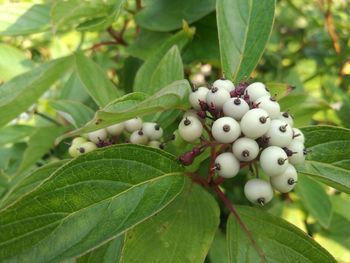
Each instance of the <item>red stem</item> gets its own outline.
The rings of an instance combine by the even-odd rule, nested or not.
[[[103,46],[110,45],[115,45],[119,44],[115,41],[102,41],[104,42],[100,42],[95,44],[88,49],[90,50],[94,50],[99,48]]]
[[[258,244],[253,237],[252,234],[240,217],[233,205],[223,192],[217,185],[213,185],[212,188],[217,194],[218,196],[221,200],[234,216],[238,223],[242,228],[243,229],[250,240],[252,244],[258,253],[261,260],[261,262],[267,262],[264,253]]]

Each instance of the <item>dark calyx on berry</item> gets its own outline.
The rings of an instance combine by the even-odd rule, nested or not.
[[[257,200],[257,204],[258,203],[262,206],[266,205],[265,204],[265,198],[258,198]]]
[[[245,157],[249,157],[250,154],[248,150],[244,150],[243,152],[242,150],[242,156]]]
[[[237,98],[233,101],[235,105],[240,105],[241,104],[241,100],[238,98]]]
[[[230,126],[226,124],[226,125],[223,126],[223,131],[225,132],[229,132],[231,128],[230,127]]]
[[[287,181],[288,184],[290,185],[294,185],[296,182],[293,178],[289,178]]]
[[[279,158],[277,161],[279,165],[284,165],[284,163],[289,159]]]
[[[279,127],[279,130],[284,133],[285,131],[286,133],[286,129],[288,125],[289,124],[286,124],[284,125]]]
[[[158,124],[157,123],[154,127],[155,130],[159,131],[160,129],[160,125]]]
[[[263,124],[265,124],[267,120],[269,117],[265,117],[263,116],[259,118],[259,121]]]
[[[191,121],[187,118],[185,118],[184,123],[185,126],[187,126],[191,124]]]

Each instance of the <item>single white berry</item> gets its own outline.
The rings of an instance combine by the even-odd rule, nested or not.
[[[253,160],[258,156],[259,152],[259,147],[258,143],[254,140],[249,138],[243,137],[238,139],[233,143],[232,148],[233,153],[238,160],[247,162]]]
[[[86,138],[82,137],[77,137],[73,139],[71,144],[77,146],[79,146],[83,143],[87,141]]]
[[[268,95],[267,96],[263,96],[259,98],[255,101],[255,104],[258,105],[258,108],[265,110],[269,115],[271,119],[274,119],[279,117],[280,115],[280,106],[278,102],[273,98]]]
[[[266,133],[270,126],[271,122],[271,121],[268,114],[265,110],[256,108],[248,111],[242,118],[240,124],[242,132],[245,136],[254,139],[260,137]]]
[[[270,184],[267,182],[261,179],[251,179],[245,184],[244,189],[244,193],[247,199],[251,202],[255,204],[265,205],[266,204],[272,200],[274,192]]]
[[[142,130],[136,130],[138,131],[134,131],[130,136],[130,142],[134,144],[140,144],[145,145],[147,144],[149,139],[148,138]]]
[[[214,106],[217,109],[222,109],[224,103],[230,99],[230,94],[227,90],[223,89],[218,89],[220,88],[213,87],[208,93],[206,97],[206,101],[209,106],[210,107]]]
[[[159,124],[151,122],[145,122],[144,124],[143,122],[142,130],[145,134],[150,140],[156,140],[160,139],[163,135],[163,130],[160,126]]]
[[[79,148],[81,144],[77,145],[73,144],[69,147],[68,151],[70,156],[74,158],[80,155],[81,154],[79,150]]]
[[[230,143],[234,141],[239,137],[241,133],[241,129],[239,124],[237,121],[230,117],[223,117],[218,119],[213,123],[211,132],[214,138],[217,142],[224,143]]]
[[[124,130],[125,129],[125,125],[123,121],[122,123],[118,123],[110,126],[106,128],[107,132],[111,135],[116,136],[120,135]]]
[[[284,112],[281,112],[278,118],[278,119],[286,121],[290,126],[291,127],[293,127],[294,122],[293,117],[293,116],[288,113],[288,111]]]
[[[214,166],[216,170],[219,175],[225,178],[231,178],[237,175],[240,169],[240,164],[236,157],[231,153],[229,152],[224,152],[226,153],[222,153],[216,157]]]
[[[293,131],[290,125],[286,122],[282,120],[273,120],[272,119],[271,124],[269,129],[265,135],[268,139],[268,144],[274,146],[284,147],[288,146],[291,142],[293,137]]]
[[[291,191],[295,186],[297,182],[297,178],[298,178],[297,172],[293,165],[289,164],[285,172],[280,175],[272,177],[270,177],[270,182],[273,188],[278,191],[282,193],[286,193]]]
[[[149,146],[153,148],[161,149],[162,147],[162,143],[159,141],[153,140],[149,142],[148,145]]]
[[[223,107],[223,111],[225,116],[231,117],[238,121],[249,111],[249,107],[248,103],[244,100],[240,98],[232,98],[230,99],[224,103]]]
[[[264,83],[258,82],[256,82],[251,84],[246,88],[245,93],[249,96],[249,100],[251,101],[255,101],[259,98],[265,96],[269,96],[270,94],[267,88]]]
[[[194,89],[189,96],[189,101],[192,107],[197,110],[201,110],[200,104],[199,101],[207,102],[206,101],[207,94],[209,91],[209,89],[205,87],[200,87]]]
[[[188,142],[192,142],[198,139],[199,139],[202,134],[203,128],[202,124],[198,119],[194,117],[189,116],[185,118],[180,122],[178,129],[180,135],[184,140]]]
[[[234,84],[229,80],[224,78],[220,78],[222,79],[219,79],[215,81],[214,80],[213,87],[220,88],[218,89],[222,88],[228,91],[229,92],[234,91],[235,89],[235,88]]]
[[[287,155],[284,150],[279,147],[275,146],[269,146],[263,150],[260,156],[260,164],[262,169],[267,176],[276,176],[280,175],[285,172],[288,166],[288,159]]]
[[[91,152],[95,150],[96,149],[97,149],[96,143],[95,145],[93,142],[86,142],[82,144],[81,144],[79,148],[79,150],[81,154]]]
[[[305,159],[306,151],[305,153],[305,148],[303,143],[299,141],[295,141],[293,140],[287,147],[288,150],[292,152],[292,155],[288,157],[289,162],[294,165],[304,163]]]
[[[293,128],[293,141],[298,141],[304,144],[305,142],[305,138],[303,133],[297,128]]]
[[[142,119],[138,117],[125,121],[125,129],[130,133],[134,132],[135,131],[140,130],[142,127]]]
[[[183,119],[189,116],[196,118],[200,120],[200,117],[198,115],[196,110],[189,110],[185,112],[183,116]]]
[[[100,129],[98,130],[97,130],[93,132],[88,133],[88,137],[90,141],[94,143],[98,143],[105,140],[107,138],[108,134],[106,130],[107,129]]]

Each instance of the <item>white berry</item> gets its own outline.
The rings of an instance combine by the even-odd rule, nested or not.
[[[80,145],[79,143],[79,146],[74,144],[73,144],[69,147],[68,151],[70,156],[74,158],[80,155],[81,154],[79,150]]]
[[[194,89],[194,90],[189,96],[189,101],[191,105],[194,109],[199,110],[201,109],[199,102],[200,101],[206,102],[207,93],[209,92],[209,89],[205,87],[201,87]]]
[[[284,150],[279,147],[275,146],[269,146],[263,150],[260,156],[260,164],[262,169],[266,175],[271,176],[276,176],[280,175],[285,172],[288,166],[288,159],[287,155]]]
[[[265,110],[269,115],[271,119],[274,119],[279,117],[280,113],[280,106],[278,102],[268,95],[267,96],[263,96],[259,98],[255,101],[256,105],[258,105],[258,108]]]
[[[238,139],[233,143],[232,148],[233,153],[238,160],[247,162],[253,160],[258,156],[259,152],[259,147],[258,143],[254,140],[249,138],[243,137]]]
[[[266,204],[272,200],[273,196],[273,190],[270,184],[267,182],[261,179],[251,179],[245,184],[244,188],[244,192],[247,199],[251,202],[255,204],[265,205]]]
[[[194,117],[189,116],[185,118],[180,122],[178,129],[180,135],[184,140],[188,142],[192,142],[198,139],[199,139],[202,134],[203,128],[202,124],[198,119]]]
[[[196,110],[189,110],[185,112],[183,116],[183,119],[189,116],[194,117],[200,120],[199,116],[198,115]]]
[[[292,155],[288,157],[290,163],[294,165],[304,163],[305,159],[304,149],[305,150],[304,144],[299,141],[295,141],[293,140],[287,147],[287,149],[291,151],[293,153]]]
[[[231,178],[237,175],[240,169],[240,164],[236,157],[231,153],[230,152],[226,152],[221,154],[216,157],[215,162],[215,168],[218,174],[223,177],[226,178]]]
[[[124,131],[125,127],[125,125],[123,121],[122,123],[118,123],[110,126],[106,128],[108,133],[114,136],[118,136],[119,135]]]
[[[256,109],[249,110],[242,118],[240,123],[242,132],[245,136],[254,139],[260,137],[266,133],[270,126],[271,121],[268,114],[265,110],[256,108]]]
[[[271,124],[269,129],[265,135],[268,139],[269,146],[270,145],[275,146],[284,147],[288,146],[291,142],[293,137],[293,131],[290,125],[284,121],[282,120],[273,120],[272,119]]]
[[[280,175],[272,177],[270,177],[270,182],[273,188],[278,191],[282,193],[286,193],[291,191],[295,186],[297,181],[298,176],[296,170],[293,165],[289,164],[285,172]]]
[[[153,140],[149,142],[148,145],[149,146],[153,148],[157,148],[158,149],[163,148],[161,147],[162,143],[159,141]]]
[[[235,86],[234,85],[230,80],[224,78],[220,78],[222,79],[219,79],[215,81],[214,80],[213,87],[222,88],[228,91],[229,92],[233,91],[235,90]]]
[[[144,124],[143,122],[142,130],[145,134],[150,140],[156,140],[160,139],[163,135],[163,130],[160,126],[159,124],[151,122],[145,122]]]
[[[87,141],[86,138],[82,137],[77,137],[72,140],[72,145],[79,146],[83,143]]]
[[[293,141],[298,141],[304,144],[305,142],[305,138],[303,133],[297,128],[293,128]]]
[[[94,143],[98,143],[105,140],[106,139],[108,135],[106,129],[101,129],[97,130],[93,132],[88,133],[88,137],[90,141]]]
[[[141,118],[138,117],[125,121],[125,129],[130,133],[134,132],[135,131],[140,130],[142,127],[142,122]]]
[[[287,111],[285,112],[281,112],[278,118],[278,119],[286,121],[290,126],[291,127],[293,127],[294,121],[292,115],[290,115]]]
[[[93,142],[86,142],[82,144],[81,144],[79,148],[79,150],[81,154],[91,152],[95,150],[96,149],[97,149],[96,143],[95,145]]]
[[[219,89],[215,87],[213,87],[208,93],[206,97],[206,101],[209,106],[210,107],[214,106],[217,109],[222,109],[224,103],[230,99],[230,94],[227,90],[223,89]]]
[[[244,100],[240,98],[232,98],[230,99],[224,103],[223,108],[224,115],[230,117],[234,118],[234,119],[239,121],[249,110],[249,106],[247,102]]]
[[[130,142],[134,144],[140,144],[145,145],[147,144],[149,139],[148,138],[142,130],[137,130],[139,131],[134,131],[130,136]]]
[[[218,119],[213,123],[212,128],[212,134],[214,138],[217,142],[224,143],[230,143],[234,141],[240,136],[241,132],[240,126],[238,122],[232,118],[228,117],[223,117]]]
[[[261,97],[270,95],[269,91],[268,90],[264,84],[260,82],[256,82],[251,84],[246,88],[245,93],[249,96],[249,100],[251,101],[255,101],[259,98]]]

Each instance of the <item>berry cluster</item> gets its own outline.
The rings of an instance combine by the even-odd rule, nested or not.
[[[156,148],[163,148],[163,144],[161,141],[163,134],[163,130],[158,123],[150,122],[143,122],[141,118],[137,117],[121,123],[114,124],[104,129],[100,129],[93,132],[88,133],[87,136],[74,138],[69,149],[69,153],[72,157],[76,157],[84,153],[90,152],[98,148],[104,147],[109,145],[116,144],[121,135],[125,135],[125,142],[129,142],[135,144],[141,144],[150,146]]]
[[[237,175],[241,167],[250,166],[255,171],[257,178],[249,180],[244,187],[244,194],[250,202],[264,205],[272,199],[274,189],[282,193],[287,193],[293,189],[297,181],[297,172],[293,165],[300,164],[304,162],[307,151],[304,146],[304,137],[301,131],[293,126],[293,117],[287,112],[281,112],[280,105],[270,93],[267,87],[262,82],[256,82],[251,84],[241,83],[236,88],[230,80],[222,78],[214,82],[211,88],[203,87],[193,87],[188,100],[194,109],[186,112],[178,128],[179,135],[186,141],[192,143],[200,139],[200,147],[196,146],[192,151],[186,153],[180,157],[180,161],[185,165],[191,164],[196,156],[202,152],[202,148],[210,141],[211,145],[224,145],[220,148],[225,150],[225,145],[232,145],[229,151],[224,151],[218,154],[210,170],[215,170],[218,175],[225,178],[231,178]],[[262,170],[269,178],[269,182],[259,178],[257,165],[258,161]],[[202,135],[204,129],[208,132],[208,138]]]

